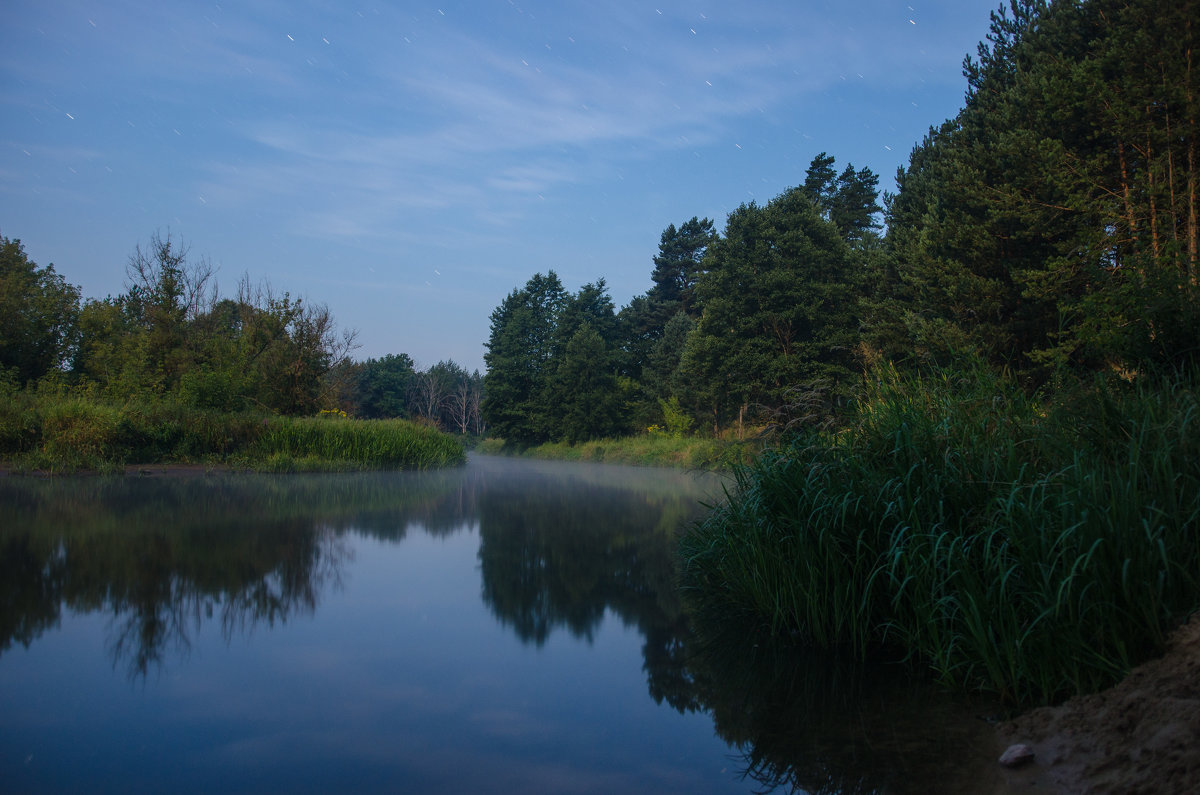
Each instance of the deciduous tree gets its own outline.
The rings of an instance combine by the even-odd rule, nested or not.
[[[69,284],[56,272],[52,264],[41,268],[27,258],[20,240],[0,237],[0,374],[7,369],[21,385],[63,367],[72,355],[75,346],[79,310],[79,288]]]

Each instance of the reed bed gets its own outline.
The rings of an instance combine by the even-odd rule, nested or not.
[[[185,406],[169,401],[133,401],[119,406],[68,394],[41,395],[15,391],[0,407],[0,458],[17,470],[68,473],[83,470],[118,473],[128,464],[198,463],[270,471],[318,471],[356,469],[425,469],[462,464],[466,452],[458,439],[426,426],[398,420],[354,420],[342,418],[284,418],[256,412],[228,413]]]
[[[348,465],[340,468],[371,468],[429,469],[462,464],[465,460],[465,450],[458,440],[429,426],[403,420],[365,420],[322,418],[277,418],[270,422],[251,451],[252,458],[266,463],[268,469],[297,469],[320,468],[323,462]]]
[[[1016,703],[1046,703],[1111,684],[1134,664],[1161,650],[1170,628],[1200,605],[1200,407],[1194,381],[1175,379],[1126,387],[1097,383],[1052,398],[1033,399],[984,369],[930,379],[882,370],[841,431],[815,432],[767,452],[737,471],[727,499],[681,538],[683,583],[692,600],[763,620],[776,633],[792,633],[821,648],[848,647],[861,657],[890,654],[930,667],[941,680],[957,688],[991,692]]]

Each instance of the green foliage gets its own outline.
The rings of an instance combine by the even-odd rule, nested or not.
[[[79,307],[79,290],[56,273],[52,264],[40,269],[28,259],[19,240],[0,237],[0,372],[11,371],[17,383],[23,385],[61,367],[70,356],[75,345]]]
[[[31,449],[36,445],[39,433],[39,424],[36,412],[33,411],[34,395],[31,391],[19,389],[15,381],[15,372],[11,371],[0,371],[0,456],[7,457]]]
[[[1193,361],[1200,349],[1196,154],[1197,78],[1190,64],[1196,43],[1195,10],[1185,3],[1168,7],[1152,0],[1061,3],[1021,0],[993,15],[988,41],[965,66],[969,89],[966,108],[914,149],[909,167],[898,174],[899,193],[887,204],[892,271],[882,279],[870,321],[872,341],[889,356],[914,352],[933,362],[947,361],[953,350],[976,349],[997,365],[1013,367],[1038,382],[1057,369],[1138,368]]]
[[[354,341],[353,332],[339,334],[327,308],[241,280],[235,298],[219,298],[212,284],[213,268],[204,261],[189,261],[186,247],[155,235],[144,250],[139,244],[126,267],[128,292],[120,296],[88,301],[79,311],[78,342],[71,360],[71,377],[89,393],[111,401],[164,399],[198,408],[227,412],[264,409],[285,414],[310,414],[330,404]]]
[[[516,443],[527,443],[542,438],[539,416],[542,408],[540,401],[546,385],[553,349],[553,338],[558,316],[566,299],[566,293],[555,273],[551,271],[545,276],[536,273],[523,289],[515,290],[491,314],[491,332],[484,358],[488,369],[484,382],[486,397],[483,403],[483,417],[494,434]]]
[[[650,350],[642,369],[642,377],[646,393],[660,401],[665,398],[672,398],[678,401],[678,396],[690,392],[686,374],[680,369],[689,336],[697,324],[689,315],[681,311],[674,315],[663,330],[661,337]]]
[[[343,418],[318,417],[314,418],[279,418],[269,421],[248,454],[251,461],[262,461],[269,471],[284,471],[338,468],[367,469],[391,468],[402,469],[426,469],[457,465],[465,462],[465,451],[459,441],[429,426],[404,420],[354,420]]]
[[[553,270],[547,276],[535,275],[522,290],[514,290],[492,314],[492,330],[485,359],[489,369],[484,381],[483,417],[492,433],[515,444],[526,445],[549,440],[575,441],[610,434],[618,428],[621,393],[618,387],[619,356],[616,341],[618,322],[604,280],[585,285],[575,295],[565,291]]]
[[[878,176],[866,168],[857,170],[849,163],[840,175],[836,175],[834,157],[822,152],[813,158],[806,174],[806,178],[801,190],[826,219],[834,223],[849,244],[862,245],[875,235],[875,230],[881,228],[876,216],[883,211],[878,204]]]
[[[710,411],[716,424],[723,424],[755,404],[778,405],[790,385],[820,377],[844,384],[849,378],[858,321],[854,312],[859,280],[850,250],[833,223],[823,218],[804,190],[795,187],[761,207],[752,203],[743,205],[729,215],[724,237],[711,246],[696,292],[705,310],[688,340],[681,368],[696,386],[692,406]]]
[[[355,385],[354,395],[355,413],[364,418],[376,419],[408,417],[411,412],[407,398],[416,375],[413,360],[406,354],[390,354],[378,359],[369,359],[357,366],[354,373]]]
[[[666,434],[674,439],[682,438],[688,434],[694,422],[693,418],[684,411],[678,399],[673,396],[666,400],[660,399],[659,404],[663,415]]]
[[[931,667],[943,681],[964,689],[988,690],[1018,702],[1044,702],[1105,686],[1158,649],[1176,620],[1200,606],[1200,405],[1195,378],[1128,386],[1099,383],[1034,400],[983,366],[923,378],[887,369],[876,372],[845,429],[811,433],[739,470],[731,497],[683,539],[684,580],[696,599],[757,617],[778,632],[795,631],[817,646],[849,645],[862,656],[883,645]]]
[[[100,468],[109,463],[123,464],[121,455],[124,451],[119,448],[120,434],[120,411],[112,407],[77,399],[61,400],[44,405],[40,412],[40,453],[53,469],[68,470],[83,468]]]
[[[691,424],[702,423],[716,435],[736,417],[740,434],[757,414],[774,411],[796,382],[822,378],[843,393],[855,367],[859,324],[857,304],[870,265],[879,257],[877,179],[868,169],[833,171],[834,158],[822,155],[813,161],[806,187],[789,190],[762,207],[750,203],[729,214],[724,236],[717,236],[712,221],[696,217],[663,231],[649,290],[615,315],[603,280],[583,287],[576,296],[565,293],[555,274],[535,275],[523,289],[513,291],[493,313],[486,364],[484,416],[494,434],[520,446],[561,439],[569,443],[640,429],[659,422],[661,400],[686,409]],[[577,336],[586,324],[594,333]]]
[[[548,384],[546,402],[546,412],[557,425],[557,430],[548,427],[545,436],[563,440],[570,444],[588,439],[601,438],[612,435],[618,425],[619,397],[611,351],[598,332],[585,322],[568,342]]]
[[[124,466],[181,463],[227,464],[245,468],[278,471],[297,469],[427,468],[460,464],[465,456],[461,442],[428,426],[402,421],[349,420],[340,412],[327,412],[327,418],[285,418],[257,412],[229,412],[210,410],[168,401],[130,401],[118,406],[68,393],[36,394],[23,390],[0,409],[0,455],[22,470],[43,470],[57,473],[81,470],[118,471]]]
[[[695,286],[704,268],[703,260],[707,250],[718,238],[711,220],[694,217],[677,228],[672,224],[662,233],[658,254],[653,258],[654,266],[651,276],[654,284],[648,295],[649,301],[662,308],[660,315],[660,326],[673,314],[680,311],[693,316],[698,316],[699,308],[694,295]]]

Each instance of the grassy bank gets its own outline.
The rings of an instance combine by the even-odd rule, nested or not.
[[[841,431],[809,434],[738,469],[732,498],[686,534],[681,543],[684,586],[696,602],[769,624],[774,631],[796,633],[818,647],[848,646],[862,657],[881,652],[907,656],[958,689],[991,691],[1017,703],[1041,703],[1111,684],[1138,662],[1161,650],[1169,630],[1200,603],[1200,413],[1195,380],[1167,380],[1130,386],[1094,384],[1035,400],[984,370],[925,379],[883,371]]]
[[[578,461],[645,466],[677,467],[692,470],[723,470],[749,461],[760,448],[758,443],[725,441],[721,439],[645,434],[629,437],[589,441],[572,445],[565,443],[549,443],[518,450],[497,439],[486,439],[477,448],[484,453],[513,455],[552,460]]]
[[[120,406],[75,396],[14,392],[0,408],[0,458],[17,471],[73,472],[83,470],[118,473],[128,464],[195,463],[272,471],[301,471],[361,469],[423,469],[455,465],[466,459],[463,447],[455,438],[428,427],[400,420],[353,420],[342,417],[292,418],[253,412],[227,413],[197,409],[168,402],[131,402]]]

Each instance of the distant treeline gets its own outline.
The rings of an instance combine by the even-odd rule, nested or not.
[[[339,386],[338,401],[343,410],[361,418],[400,418],[425,420],[446,431],[463,435],[480,436],[484,431],[481,411],[483,376],[477,371],[469,372],[452,361],[444,360],[423,370],[419,369],[408,354],[390,354],[379,359],[371,358],[361,362],[347,362],[339,366],[333,376]]]
[[[669,431],[742,429],[748,424],[780,427],[835,415],[876,365],[889,360],[909,369],[934,370],[963,361],[982,361],[1031,390],[1102,371],[1130,378],[1155,370],[1192,367],[1200,351],[1197,111],[1195,6],[1191,3],[1014,0],[994,14],[988,38],[964,64],[966,99],[960,114],[931,130],[897,174],[898,192],[879,198],[877,175],[849,165],[839,171],[825,152],[813,159],[802,183],[762,205],[750,201],[730,213],[720,235],[710,219],[695,218],[664,230],[647,292],[617,312],[602,279],[569,293],[554,272],[536,275],[506,298],[491,316],[483,415],[493,434],[521,444],[619,435],[658,426]]]
[[[355,363],[349,356],[356,347],[354,331],[339,331],[327,307],[241,278],[232,297],[221,296],[215,288],[214,268],[203,259],[189,259],[187,248],[175,239],[154,234],[146,246],[139,244],[126,265],[126,292],[105,298],[81,300],[79,289],[65,281],[52,265],[41,267],[28,259],[19,240],[0,237],[0,384],[10,391],[30,387],[103,402],[164,401],[199,410],[223,412],[258,411],[288,416],[308,416],[323,411],[341,411],[356,417],[422,419],[457,434],[480,433],[480,393],[482,377],[446,360],[421,371],[405,353]]]

